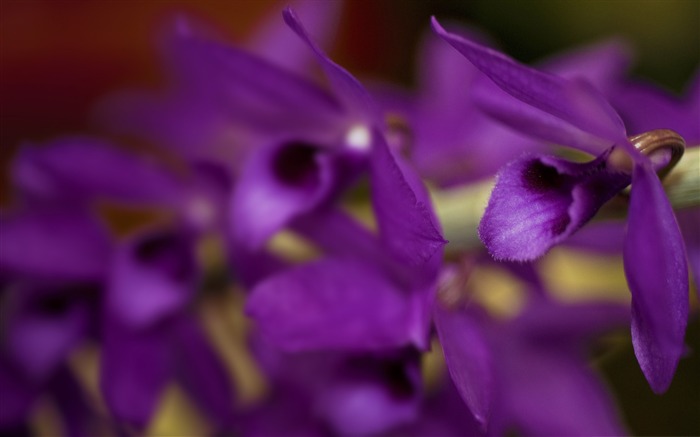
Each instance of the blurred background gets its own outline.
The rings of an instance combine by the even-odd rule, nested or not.
[[[264,0],[121,0],[0,0],[0,162],[2,170],[2,202],[8,202],[6,166],[16,147],[24,141],[41,141],[70,132],[97,132],[90,123],[90,109],[103,95],[122,88],[157,86],[161,77],[154,41],[160,25],[177,13],[183,12],[210,23],[232,42],[241,41],[265,15],[281,9],[287,2]],[[489,33],[505,52],[526,63],[581,44],[615,36],[625,38],[637,52],[632,74],[653,81],[679,94],[695,73],[700,59],[700,0],[530,1],[506,0],[356,0],[345,3],[338,36],[331,52],[335,60],[361,78],[377,78],[409,86],[413,80],[415,50],[423,33],[427,31],[430,15],[477,26]],[[616,355],[603,357],[599,363],[620,403],[623,414],[635,435],[700,435],[700,358],[690,350],[691,358],[682,361],[670,391],[662,397],[653,395],[643,378],[629,345]],[[700,344],[700,324],[696,318],[690,323],[686,342],[696,350]]]

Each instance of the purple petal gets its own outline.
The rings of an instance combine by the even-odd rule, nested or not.
[[[405,174],[409,170],[400,168],[381,134],[375,132],[370,161],[370,178],[372,203],[381,237],[387,246],[401,259],[413,265],[419,265],[425,263],[447,243],[442,237],[431,212],[427,197],[422,193],[424,189],[415,175]],[[411,182],[417,187],[412,189]]]
[[[67,359],[68,354],[87,334],[92,309],[88,305],[84,295],[81,299],[79,286],[74,288],[55,286],[51,289],[21,287],[8,291],[6,304],[14,306],[15,311],[6,317],[5,337],[8,356],[12,358],[16,364],[22,368],[26,375],[37,381],[46,381],[50,375],[58,369],[61,363]],[[93,290],[84,290],[92,294]]]
[[[231,205],[232,234],[234,239],[247,247],[257,249],[270,237],[295,217],[309,211],[320,204],[331,191],[334,181],[334,175],[330,155],[319,148],[303,142],[282,142],[261,150],[252,157],[235,188]]]
[[[693,208],[682,209],[675,212],[685,243],[690,270],[696,283],[696,287],[700,293],[700,226],[697,225],[700,223],[700,208],[697,207]]]
[[[383,273],[370,265],[348,259],[328,259],[296,267],[263,281],[253,290],[246,308],[247,314],[256,320],[258,327],[276,345],[288,351],[297,351],[327,348],[362,351],[401,346],[422,341],[423,334],[414,314],[412,297],[391,283]]]
[[[413,421],[418,414],[422,392],[418,360],[409,360],[397,358],[371,357],[362,356],[348,359],[325,386],[317,400],[316,409],[338,435],[372,435],[387,432],[393,428]]]
[[[586,303],[574,305],[561,305],[545,299],[535,301],[515,319],[511,323],[512,329],[516,330],[528,341],[554,348],[558,348],[562,351],[570,350],[579,352],[598,336],[613,329],[626,327],[630,322],[629,306],[613,303]]]
[[[103,141],[86,137],[73,137],[55,141],[43,147],[29,147],[22,149],[12,168],[13,183],[24,193],[41,198],[56,199],[74,199],[86,201],[102,198],[126,202],[145,203],[158,203],[168,205],[177,205],[182,193],[179,182],[163,168],[159,168],[154,162],[119,149]]]
[[[0,220],[0,271],[23,276],[33,279],[64,280],[100,280],[105,276],[110,250],[110,244],[106,232],[90,214],[77,210],[73,211],[39,208],[33,210],[15,213],[3,213]]]
[[[258,57],[239,49],[192,37],[182,37],[174,39],[171,49],[175,61],[174,70],[185,72],[184,84],[189,87],[196,86],[199,90],[198,98],[212,102],[215,107],[226,112],[230,120],[241,119],[263,130],[294,129],[297,133],[310,129],[322,129],[327,124],[333,124],[343,112],[335,98],[314,84],[292,74],[282,70]]]
[[[591,219],[600,207],[629,183],[629,176],[608,170],[606,160],[609,151],[589,163],[573,163],[555,157],[535,156],[524,157],[507,165],[500,172],[484,215],[479,226],[479,236],[495,259],[520,261],[531,260],[541,256],[553,246],[561,242]]]
[[[121,324],[113,318],[105,319],[100,374],[100,387],[110,410],[116,419],[143,428],[148,424],[154,412],[165,385],[172,376],[172,356],[169,341],[169,324],[163,324],[147,330],[135,331]]]
[[[2,408],[0,408],[0,430],[6,430],[23,424],[28,421],[34,403],[40,393],[40,386],[35,383],[28,381],[15,365],[8,361],[6,356],[0,350],[0,393],[2,393]]]
[[[311,49],[316,55],[322,68],[332,85],[337,95],[354,115],[360,117],[363,121],[371,123],[373,125],[381,120],[377,106],[363,86],[346,70],[337,64],[330,60],[327,56],[311,38],[292,9],[288,8],[283,11],[284,20],[287,24]]]
[[[632,337],[635,353],[645,376],[654,392],[663,393],[669,386],[684,347],[684,337],[688,316],[688,273],[683,240],[672,210],[658,177],[650,165],[637,164],[634,169],[633,180],[628,219],[628,230],[624,250],[624,267],[629,287],[632,294]]]
[[[289,28],[280,19],[276,10],[255,32],[248,45],[252,50],[276,65],[285,70],[301,74],[308,73],[311,55],[306,44],[290,36]],[[327,48],[332,45],[338,24],[342,7],[342,1],[317,1],[302,0],[294,2],[293,6],[306,25],[306,27],[316,40],[321,41]]]
[[[624,243],[625,231],[625,222],[620,220],[616,221],[609,220],[607,221],[593,222],[583,228],[568,238],[566,245],[582,250],[605,254],[621,254]]]
[[[485,430],[488,425],[494,394],[494,387],[492,361],[492,354],[478,325],[477,321],[471,319],[467,313],[448,310],[436,307],[434,315],[435,324],[450,375],[459,393],[471,412]]]
[[[691,89],[689,95],[683,100],[650,83],[634,82],[616,88],[612,98],[614,103],[624,120],[629,132],[636,134],[660,128],[671,129],[679,133],[690,147],[700,144],[700,117],[700,86],[696,85],[696,89]],[[696,79],[699,84],[700,79]]]
[[[571,135],[571,129],[566,128],[566,124],[572,126],[588,137],[571,145],[571,141],[560,142],[597,154],[612,144],[627,144],[624,126],[618,115],[605,99],[588,84],[577,80],[568,81],[559,77],[527,67],[498,52],[447,32],[433,19],[432,23],[434,31],[458,50],[502,89],[526,105],[518,105],[497,95],[494,105],[503,104],[501,109],[508,120],[517,121],[518,127],[535,131],[540,136],[551,132],[551,139],[561,139]],[[544,117],[540,117],[526,106],[538,109],[544,113]]]
[[[199,407],[220,427],[225,428],[231,426],[234,402],[230,378],[218,355],[209,342],[201,328],[196,321],[188,317],[182,317],[177,322],[173,334],[177,340],[176,357],[175,363],[178,379]]]
[[[567,79],[579,78],[587,81],[603,92],[606,96],[611,92],[619,87],[619,81],[625,74],[631,63],[632,57],[632,50],[624,40],[617,39],[605,41],[575,49],[545,60],[539,67],[543,70]]]
[[[502,365],[508,369],[505,382],[510,389],[504,394],[507,410],[513,425],[520,429],[525,435],[596,436],[609,435],[614,436],[625,435],[624,429],[618,420],[615,408],[605,389],[579,357],[530,348],[512,347],[510,356],[502,359]]]
[[[159,230],[133,238],[122,246],[116,255],[107,297],[107,303],[109,311],[127,325],[133,327],[145,327],[156,323],[166,317],[181,310],[190,300],[196,287],[197,274],[193,250],[193,242],[189,237],[172,232]]]

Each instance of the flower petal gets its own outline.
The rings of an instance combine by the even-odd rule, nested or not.
[[[293,10],[287,7],[283,12],[284,19],[287,24],[309,47],[316,55],[322,68],[332,85],[335,92],[345,105],[354,115],[360,117],[363,121],[368,122],[373,125],[381,120],[378,107],[364,87],[346,70],[332,61],[310,37]]]
[[[685,242],[690,270],[696,283],[696,287],[700,294],[700,228],[697,223],[700,223],[700,207],[682,209],[675,212]]]
[[[301,74],[308,72],[311,59],[308,47],[302,42],[294,38],[290,38],[289,28],[279,19],[279,14],[276,12],[259,26],[247,45],[255,52],[276,65],[286,70]],[[300,0],[294,2],[293,6],[306,25],[310,32],[317,40],[322,42],[326,47],[330,47],[336,33],[342,7],[342,1],[318,1]]]
[[[538,349],[512,347],[510,359],[503,359],[502,364],[508,369],[504,383],[510,388],[504,395],[504,400],[507,404],[507,414],[512,422],[509,426],[515,426],[526,435],[597,436],[607,435],[614,436],[625,435],[624,429],[617,416],[614,406],[605,389],[585,363],[577,356]]]
[[[73,287],[55,285],[51,288],[23,287],[21,283],[17,288],[8,290],[6,303],[16,310],[5,317],[7,324],[5,328],[5,345],[8,355],[23,371],[26,375],[36,381],[47,381],[50,375],[55,372],[66,359],[69,353],[86,336],[94,309],[89,306],[85,296],[81,296],[81,292],[91,293],[96,290],[80,290],[79,286]]]
[[[22,149],[13,164],[12,171],[13,183],[25,194],[45,199],[76,200],[87,201],[103,198],[119,201],[141,203],[157,203],[167,205],[177,205],[182,194],[180,183],[163,168],[159,168],[154,162],[119,149],[104,141],[86,137],[70,137],[57,140],[43,147],[29,147]]]
[[[100,387],[111,413],[117,420],[126,422],[142,429],[149,423],[166,384],[172,376],[172,360],[168,336],[169,324],[159,325],[151,329],[134,331],[110,316],[105,320],[103,328],[104,334],[100,370]]]
[[[502,89],[522,103],[518,104],[511,100],[504,99],[498,94],[491,107],[502,105],[500,109],[508,120],[516,122],[517,126],[546,139],[565,139],[572,135],[572,131],[566,124],[580,131],[581,140],[572,145],[570,140],[559,143],[581,148],[596,155],[612,144],[627,144],[624,125],[615,111],[605,99],[587,83],[579,80],[568,80],[521,65],[503,54],[445,31],[433,17],[432,23],[434,31],[458,50]],[[536,108],[545,115],[535,113],[529,108]]]
[[[700,146],[700,125],[697,121],[700,117],[700,86],[696,84],[695,89],[691,89],[685,100],[681,100],[664,90],[649,83],[637,82],[632,82],[616,88],[612,96],[613,102],[623,118],[628,129],[632,133],[637,134],[660,128],[672,129],[680,134],[689,146]],[[700,84],[700,72],[695,80]],[[654,108],[653,112],[648,108]]]
[[[96,218],[80,210],[63,210],[40,208],[24,211],[3,213],[0,220],[0,271],[32,279],[65,280],[100,280],[106,275],[110,245],[106,231],[98,224]]]
[[[197,274],[193,250],[193,243],[188,236],[169,231],[160,230],[138,236],[125,243],[116,254],[107,296],[108,310],[123,323],[132,327],[141,327],[151,326],[166,317],[182,309],[191,299],[196,288]]]
[[[265,280],[254,289],[247,304],[246,313],[256,320],[258,327],[279,347],[289,351],[311,350],[324,348],[361,351],[404,346],[414,341],[422,342],[423,334],[414,314],[412,297],[391,283],[383,273],[371,265],[348,259],[327,259],[296,267]]]
[[[637,164],[634,168],[627,232],[624,249],[624,262],[625,272],[632,297],[632,337],[635,353],[645,376],[654,392],[663,393],[669,386],[684,348],[684,338],[689,308],[688,299],[689,285],[684,243],[672,210],[658,177],[650,165]]]
[[[553,246],[561,242],[591,219],[600,207],[629,183],[629,176],[609,171],[605,160],[609,151],[588,163],[572,163],[559,158],[543,156],[526,156],[509,164],[501,170],[484,215],[479,226],[479,236],[492,255],[499,260],[525,261],[534,259],[542,255]]]
[[[275,233],[295,217],[309,211],[320,204],[332,189],[335,178],[330,155],[316,146],[299,141],[281,142],[260,150],[252,156],[235,188],[231,204],[231,217],[232,233],[234,240],[249,248],[258,249]]]
[[[492,354],[478,325],[477,321],[471,319],[467,313],[439,308],[439,304],[434,311],[434,321],[444,354],[446,363],[453,382],[470,411],[483,428],[487,429],[494,397],[494,380],[492,361]]]
[[[446,244],[437,226],[424,188],[416,175],[411,173],[406,167],[400,168],[381,134],[375,131],[370,160],[370,178],[372,202],[380,235],[384,242],[398,257],[412,265],[424,264]]]
[[[217,425],[223,429],[231,426],[234,402],[234,396],[231,389],[231,382],[220,358],[195,320],[189,317],[181,317],[177,322],[174,331],[178,346],[175,352],[175,364],[178,379],[202,411],[210,417]]]
[[[335,98],[314,84],[281,69],[258,57],[243,50],[194,37],[174,38],[170,48],[174,62],[173,69],[182,72],[185,76],[182,80],[184,86],[197,88],[201,99],[211,102],[222,111],[226,112],[230,120],[243,120],[249,127],[255,127],[265,131],[274,131],[296,129],[295,132],[303,132],[311,128],[318,129],[334,122],[343,112],[341,107]]]
[[[329,424],[338,435],[373,435],[387,432],[393,428],[410,422],[418,416],[422,391],[418,357],[418,353],[400,357],[382,357],[364,356],[348,358],[325,385],[317,400],[316,409]]]

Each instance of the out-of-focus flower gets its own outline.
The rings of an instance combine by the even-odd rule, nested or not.
[[[377,93],[386,110],[406,118],[410,133],[406,152],[422,177],[444,186],[473,182],[493,175],[505,164],[526,152],[544,152],[552,148],[550,144],[524,135],[494,120],[478,104],[475,97],[484,92],[499,94],[504,93],[473,65],[464,61],[461,56],[430,32],[424,39],[418,62],[418,93],[414,96],[378,86]],[[541,68],[564,77],[582,77],[599,88],[610,89],[618,82],[629,62],[628,50],[621,41],[613,40],[558,55],[541,63]],[[484,36],[470,29],[451,26],[455,33],[480,41],[487,40]]]
[[[612,328],[622,326],[629,321],[628,309],[623,305],[597,304],[562,305],[541,297],[532,297],[521,314],[511,320],[497,321],[473,306],[457,309],[438,308],[436,312],[436,325],[450,373],[457,388],[472,412],[489,435],[502,435],[508,431],[515,429],[527,435],[624,435],[623,427],[617,418],[612,401],[587,364],[585,346],[598,335]]]
[[[111,244],[105,231],[87,211],[44,206],[3,212],[0,224],[0,276],[2,280],[2,337],[0,341],[0,390],[3,399],[0,411],[0,431],[17,429],[27,422],[39,397],[46,394],[57,402],[66,433],[78,436],[85,436],[95,432],[95,415],[67,362],[68,355],[87,340],[96,336],[98,308],[103,297],[104,280],[111,252]]]
[[[251,217],[243,228],[257,227],[276,209],[288,205],[287,211],[298,216],[297,228],[314,243],[327,251],[329,257],[283,271],[265,280],[253,289],[247,308],[260,327],[283,347],[292,350],[304,350],[322,348],[353,350],[375,350],[379,348],[400,347],[412,343],[422,348],[427,346],[431,307],[443,241],[428,205],[429,200],[417,177],[393,156],[381,134],[375,105],[363,87],[344,70],[328,59],[310,40],[292,12],[288,9],[284,15],[288,23],[314,50],[332,85],[342,116],[335,125],[342,126],[341,136],[331,143],[283,143],[288,151],[292,147],[306,149],[306,154],[317,155],[316,163],[295,168],[309,171],[301,180],[334,180],[338,174],[330,164],[335,153],[338,165],[343,165],[343,159],[358,163],[358,169],[369,173],[370,192],[379,234],[375,236],[342,215],[332,211],[332,198],[307,202],[287,195],[251,197],[262,183],[253,181],[238,193],[250,202],[233,202],[234,216],[244,214]],[[275,171],[275,160],[251,168],[250,181]],[[277,175],[277,186],[289,183],[283,172]],[[283,165],[298,163],[288,155]],[[262,235],[278,229],[283,223],[277,223]],[[337,195],[339,187],[325,189]]]
[[[273,383],[271,392],[266,400],[243,414],[241,429],[244,435],[328,435],[382,435],[389,430],[414,422],[418,415],[423,393],[420,371],[419,352],[411,348],[396,350],[388,349],[378,353],[352,354],[331,351],[294,353],[282,353],[274,346],[265,342],[263,338],[256,338],[253,349],[269,380]]]
[[[667,165],[674,157],[668,148],[646,157],[630,142],[620,117],[600,93],[586,81],[576,79],[570,80],[522,66],[504,55],[446,31],[434,20],[434,29],[509,95],[484,94],[481,98],[501,120],[524,133],[559,144],[566,145],[599,156],[588,164],[574,164],[552,157],[527,157],[506,166],[501,172],[480,227],[480,236],[491,253],[499,259],[530,260],[542,254],[582,226],[606,201],[627,184],[626,178],[631,178],[632,186],[624,251],[625,270],[632,296],[632,338],[638,361],[653,390],[661,393],[668,388],[684,347],[683,341],[688,314],[688,285],[684,243],[670,205],[655,170]]]
[[[194,257],[198,238],[223,226],[220,207],[226,189],[212,174],[191,169],[190,179],[181,178],[146,157],[128,153],[100,140],[83,137],[60,139],[43,147],[25,147],[13,167],[14,182],[25,197],[38,204],[60,204],[80,210],[95,206],[99,201],[109,201],[134,207],[155,207],[172,211],[171,223],[128,236],[114,247],[109,258],[98,257],[85,250],[79,252],[89,265],[102,260],[100,282],[105,289],[101,307],[102,367],[100,377],[106,401],[115,417],[140,428],[146,426],[167,383],[175,378],[220,427],[230,426],[233,399],[226,373],[190,310],[203,275]]]

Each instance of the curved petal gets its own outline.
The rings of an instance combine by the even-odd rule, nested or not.
[[[373,125],[381,120],[378,107],[364,87],[346,70],[332,61],[310,37],[293,10],[287,7],[283,12],[284,19],[287,24],[309,47],[316,55],[322,68],[332,85],[337,95],[354,115]]]
[[[592,87],[586,83],[578,80],[568,80],[527,67],[500,53],[448,32],[446,32],[433,17],[432,24],[434,31],[458,50],[502,89],[525,105],[519,105],[498,96],[499,100],[494,105],[502,102],[506,105],[502,108],[506,117],[515,120],[523,118],[519,111],[527,111],[527,119],[541,134],[551,130],[557,138],[566,137],[570,132],[557,132],[563,125],[548,117],[543,118],[543,124],[527,106],[537,109],[592,136],[591,142],[584,150],[598,154],[606,147],[614,144],[627,145],[625,129],[620,117],[605,99]],[[584,144],[562,143],[583,148]],[[521,121],[519,127],[529,126]]]
[[[193,250],[193,243],[187,236],[168,231],[160,230],[135,237],[123,245],[116,254],[106,299],[108,311],[127,326],[136,327],[151,326],[166,317],[179,311],[190,301],[196,288],[197,274]]]
[[[492,353],[480,329],[477,321],[471,319],[467,313],[463,312],[447,310],[436,306],[434,314],[435,324],[450,375],[460,395],[477,421],[486,429],[488,425],[494,398],[494,380],[492,360]]]
[[[687,265],[683,240],[671,207],[659,179],[651,166],[638,164],[634,168],[627,232],[624,249],[624,268],[630,290],[632,294],[632,337],[635,353],[645,376],[654,392],[659,393],[666,391],[672,380],[675,370],[684,348],[684,338],[689,309],[688,296],[689,290]]]
[[[370,177],[372,204],[379,230],[380,236],[388,247],[401,259],[412,265],[424,264],[447,243],[442,236],[434,220],[434,215],[430,209],[429,200],[420,181],[413,175],[406,175],[397,163],[381,134],[375,131],[373,135],[373,143],[370,160]]]
[[[335,175],[332,166],[331,156],[319,148],[303,142],[282,142],[260,150],[256,153],[245,168],[234,190],[230,213],[233,239],[249,248],[258,249],[275,233],[295,217],[309,211],[320,204],[333,188]]]
[[[108,317],[103,324],[103,338],[100,368],[100,385],[101,391],[112,414],[117,420],[126,422],[142,429],[149,423],[168,380],[173,376],[172,357],[168,336],[169,324],[159,325],[152,329],[135,331],[123,325],[113,318]]]
[[[246,307],[247,314],[253,318],[261,330],[273,343],[288,351],[316,350],[326,348],[359,351],[375,350],[390,347],[399,347],[415,342],[422,342],[421,328],[415,316],[411,296],[395,286],[382,273],[372,266],[348,259],[327,259],[297,267],[274,276],[262,282],[253,290]]]
[[[234,400],[231,384],[228,374],[216,352],[195,320],[189,317],[182,317],[177,322],[173,334],[177,340],[178,347],[175,352],[175,366],[178,379],[202,411],[206,414],[223,429],[230,427],[232,423]]]
[[[527,261],[541,256],[553,246],[563,241],[592,218],[599,208],[629,183],[629,176],[608,170],[605,160],[611,150],[589,163],[572,163],[559,158],[542,156],[528,156],[515,161],[503,168],[499,174],[484,215],[479,226],[479,236],[492,255],[499,260]]]
[[[279,13],[275,10],[273,14],[259,26],[247,45],[255,52],[281,68],[301,74],[308,73],[311,59],[311,55],[306,44],[294,38],[290,38],[289,28],[280,20]],[[332,45],[339,21],[343,1],[327,1],[299,0],[294,2],[293,7],[304,21],[310,33],[327,47]]]
[[[126,202],[145,203],[158,203],[168,205],[178,205],[182,190],[179,182],[163,168],[159,168],[155,162],[117,148],[104,141],[87,137],[61,138],[43,147],[27,147],[21,150],[12,167],[13,182],[23,193],[45,199],[75,200],[88,201],[101,198]]]
[[[65,280],[101,280],[106,273],[111,249],[106,231],[98,224],[96,218],[81,210],[35,208],[27,211],[3,213],[0,219],[0,271],[32,279]]]

